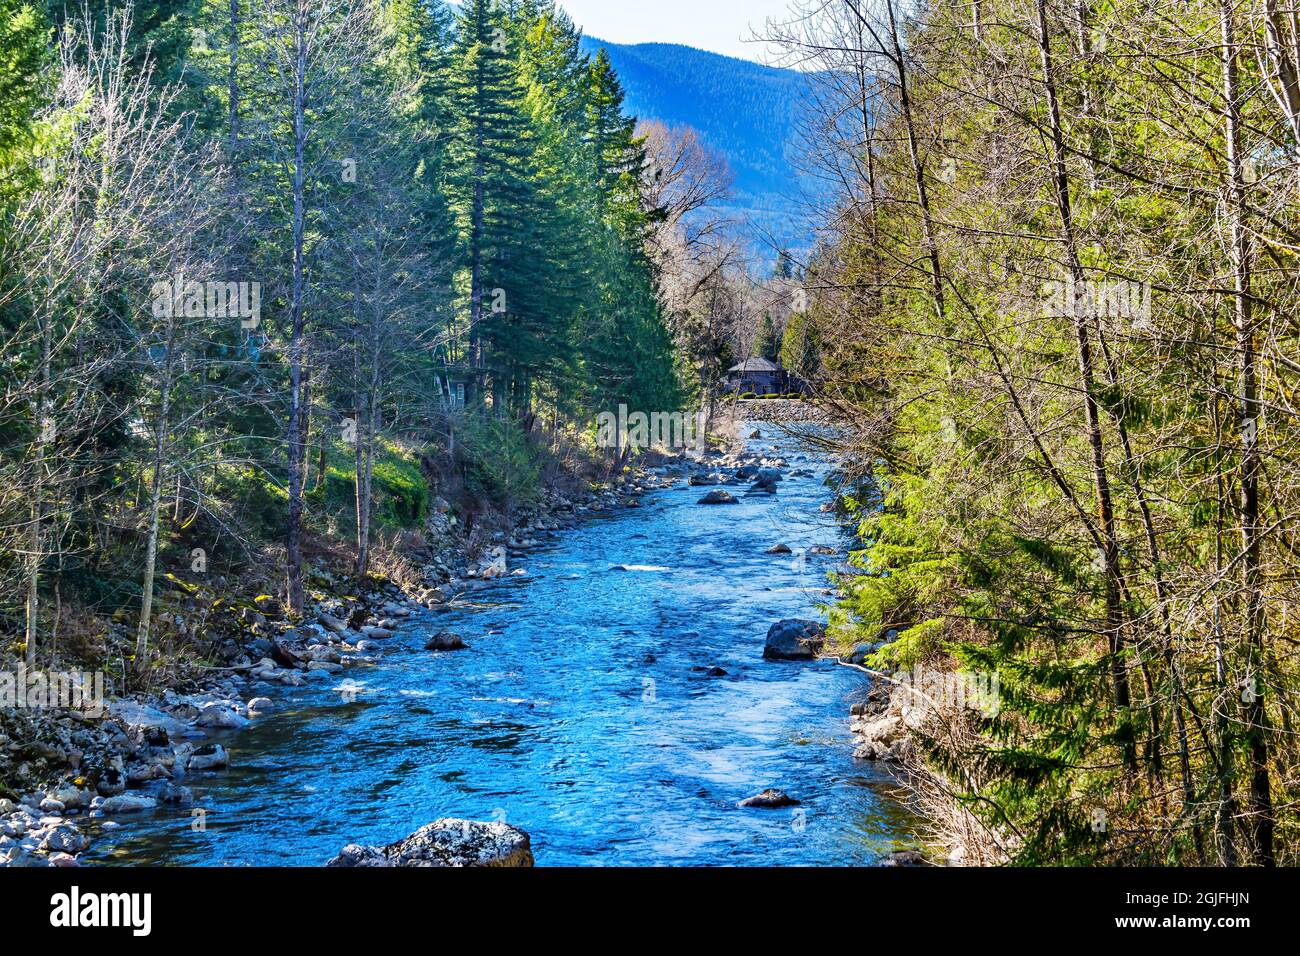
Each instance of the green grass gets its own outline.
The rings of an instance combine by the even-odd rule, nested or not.
[[[380,438],[376,444],[372,486],[374,528],[388,530],[401,530],[421,527],[429,512],[429,497],[427,485],[416,456],[413,452],[393,442]],[[341,532],[355,533],[355,451],[350,445],[335,443],[326,448],[326,467],[324,480],[307,495],[307,500],[315,516],[335,519]],[[313,484],[315,467],[313,462]]]

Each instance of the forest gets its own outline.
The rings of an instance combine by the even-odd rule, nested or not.
[[[166,569],[199,561],[216,569],[245,567],[268,546],[281,549],[287,605],[302,611],[304,549],[343,530],[355,540],[357,573],[369,571],[374,485],[382,484],[390,525],[415,524],[427,508],[420,465],[452,458],[489,499],[526,499],[538,491],[527,433],[561,421],[581,432],[607,407],[678,409],[692,388],[675,357],[647,238],[666,215],[642,202],[641,179],[649,162],[607,58],[582,54],[575,26],[549,4],[473,2],[453,14],[441,3],[297,2],[108,3],[66,8],[7,0],[0,12],[4,63],[0,301],[4,364],[0,409],[1,612],[31,664],[58,635],[60,609],[133,609],[138,616],[135,667],[151,656],[152,597]]]
[[[1297,846],[1297,518],[1300,154],[1300,33],[1294,3],[1256,0],[979,0],[922,4],[846,1],[800,4],[769,32],[784,60],[819,77],[802,136],[805,168],[834,186],[835,200],[824,205],[822,243],[809,265],[813,319],[827,348],[821,397],[849,433],[839,448],[860,475],[858,549],[834,621],[845,641],[897,634],[871,658],[881,671],[920,665],[994,675],[1001,690],[997,714],[951,709],[922,732],[918,794],[947,838],[967,846],[970,862],[1294,866]]]
[[[108,720],[0,706],[0,867],[98,862],[223,866],[553,865],[1271,867],[1300,863],[1300,9],[1293,0],[800,0],[753,31],[767,65],[659,44],[600,48],[555,0],[0,0],[0,676],[79,669],[108,681]],[[262,801],[299,801],[315,826],[278,828],[256,815]],[[693,445],[630,438],[628,411]],[[223,822],[184,835],[191,805]],[[665,115],[633,115],[630,84]],[[754,143],[754,116],[768,114],[772,140]],[[251,786],[249,768],[290,767]]]

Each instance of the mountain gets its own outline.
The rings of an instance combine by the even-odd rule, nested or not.
[[[807,248],[809,229],[798,204],[795,168],[789,157],[796,133],[796,116],[808,79],[797,71],[774,68],[681,45],[657,43],[622,45],[584,36],[584,49],[591,54],[604,47],[625,87],[627,111],[645,120],[656,119],[671,125],[684,124],[694,127],[704,141],[727,159],[735,176],[734,195],[729,212],[737,218],[745,217],[793,249]]]

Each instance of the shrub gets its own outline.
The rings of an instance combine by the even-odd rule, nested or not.
[[[516,506],[534,504],[540,496],[540,464],[536,449],[515,420],[498,418],[487,413],[467,414],[461,421],[458,432],[460,452],[464,462],[466,486],[470,491],[484,495],[506,510]]]

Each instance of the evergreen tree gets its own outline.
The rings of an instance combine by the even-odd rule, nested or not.
[[[778,360],[780,349],[780,341],[770,312],[765,312],[760,323],[753,350],[754,356],[774,362]]]
[[[819,361],[819,354],[816,339],[816,329],[807,313],[791,313],[787,321],[783,332],[780,353],[781,364],[789,371],[804,378],[810,378],[816,373]]]
[[[498,403],[505,398],[513,339],[510,318],[512,311],[525,309],[535,286],[529,283],[539,247],[525,245],[525,230],[531,229],[533,170],[530,163],[533,134],[524,109],[509,22],[493,0],[470,0],[462,6],[457,22],[449,90],[451,110],[449,194],[466,244],[468,309],[465,323],[469,346],[468,362],[491,380]]]

